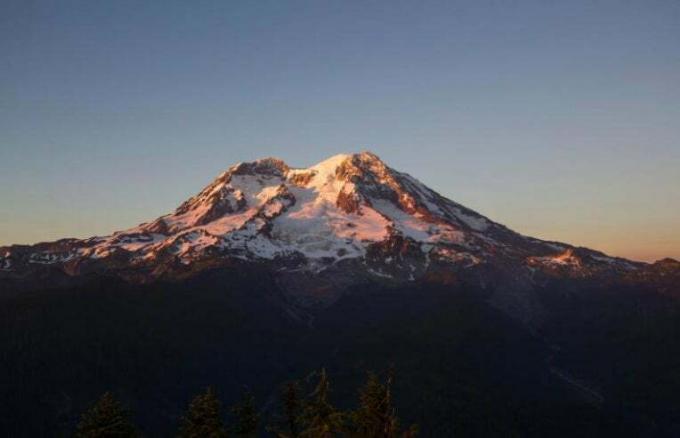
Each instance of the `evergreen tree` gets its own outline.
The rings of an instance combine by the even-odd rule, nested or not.
[[[299,396],[299,390],[297,382],[291,382],[286,385],[283,401],[289,436],[291,438],[296,438],[299,436],[300,424],[299,426],[300,418],[301,402]]]
[[[190,403],[187,413],[182,419],[180,429],[178,436],[181,438],[225,438],[227,435],[221,415],[221,404],[215,392],[212,388],[207,388],[206,392],[195,397]]]
[[[75,436],[77,438],[119,438],[136,437],[137,433],[136,429],[129,419],[128,413],[110,392],[106,392],[88,411],[84,413],[79,424],[78,424]]]
[[[417,430],[414,425],[406,431],[400,431],[400,423],[396,415],[396,411],[392,403],[392,394],[393,374],[390,370],[386,383],[382,384],[375,373],[370,372],[366,382],[359,392],[359,408],[351,414],[352,426],[352,434],[358,437],[367,438],[385,438],[412,437],[416,435]]]
[[[330,384],[325,369],[321,369],[319,381],[314,390],[310,395],[305,404],[302,417],[302,423],[303,427],[299,436],[303,438],[327,438],[335,436],[342,431],[344,424],[344,417],[342,413],[337,411],[331,404],[329,400],[330,388]]]
[[[235,418],[235,424],[233,428],[233,431],[236,436],[245,437],[253,437],[257,436],[257,433],[259,418],[255,405],[254,397],[250,392],[246,392],[239,403],[232,408],[232,413]]]
[[[283,410],[283,417],[276,426],[267,429],[278,438],[298,438],[300,434],[301,411],[302,405],[299,394],[299,386],[297,382],[289,382],[282,388],[281,395],[281,406]]]

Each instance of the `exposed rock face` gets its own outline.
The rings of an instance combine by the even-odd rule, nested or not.
[[[534,302],[530,298],[532,288],[557,278],[649,282],[660,277],[676,279],[679,271],[678,262],[666,260],[650,266],[610,257],[596,251],[525,237],[477,213],[443,197],[407,174],[392,169],[370,152],[348,155],[337,155],[307,169],[292,168],[279,159],[268,158],[232,166],[196,195],[183,203],[172,213],[140,226],[106,236],[0,248],[0,278],[15,280],[34,276],[39,272],[58,271],[72,277],[90,273],[103,273],[122,277],[135,282],[148,282],[158,278],[184,277],[208,268],[244,263],[264,264],[289,277],[303,272],[312,278],[320,272],[340,267],[351,272],[351,278],[397,282],[430,281],[437,278],[482,284],[503,284],[490,293],[492,302],[526,320],[532,320]],[[674,282],[664,282],[664,291],[673,291]]]

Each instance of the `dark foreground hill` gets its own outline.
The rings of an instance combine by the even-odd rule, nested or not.
[[[479,298],[479,291],[426,284],[403,287],[357,286],[328,308],[291,315],[282,304],[287,300],[265,273],[236,270],[209,271],[187,282],[133,285],[102,278],[72,289],[35,291],[3,298],[0,317],[2,430],[9,436],[53,436],[71,431],[81,411],[106,390],[113,390],[131,407],[139,423],[150,436],[170,435],[190,397],[212,384],[228,403],[236,401],[245,387],[254,391],[265,418],[282,382],[304,377],[309,370],[326,366],[334,384],[333,398],[339,406],[349,405],[366,370],[380,370],[394,364],[397,372],[396,401],[402,419],[418,423],[424,436],[504,434],[515,431],[518,435],[631,433],[673,434],[678,428],[678,346],[674,339],[680,319],[676,303],[663,297],[650,298],[631,291],[588,291],[570,296],[557,289],[545,291],[547,306],[555,310],[555,316],[541,333],[533,333]]]

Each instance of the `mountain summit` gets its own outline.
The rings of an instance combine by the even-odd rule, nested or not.
[[[524,290],[544,276],[587,278],[612,275],[626,275],[641,269],[644,265],[561,243],[543,241],[521,235],[475,212],[440,195],[409,175],[391,168],[372,152],[336,155],[308,168],[294,168],[277,158],[267,158],[233,165],[197,194],[183,203],[172,213],[130,229],[107,236],[81,240],[69,239],[29,246],[0,247],[0,279],[20,279],[57,272],[72,277],[90,273],[112,275],[136,282],[148,282],[158,278],[186,277],[209,268],[238,264],[262,265],[284,277],[295,275],[313,276],[329,269],[345,281],[368,279],[387,281],[405,281],[472,278],[486,285],[497,283],[516,285],[511,290]]]

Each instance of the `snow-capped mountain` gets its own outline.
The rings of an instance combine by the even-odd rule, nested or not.
[[[0,421],[27,432],[10,436],[53,436],[67,411],[74,418],[101,392],[118,387],[149,416],[148,424],[168,425],[168,413],[186,406],[186,395],[214,381],[235,400],[244,385],[258,389],[263,399],[274,400],[270,389],[292,376],[304,376],[320,364],[349,372],[336,388],[350,388],[367,367],[399,367],[400,380],[416,390],[406,404],[437,416],[426,425],[426,436],[451,436],[437,426],[448,420],[455,435],[461,422],[478,417],[481,426],[471,436],[506,435],[519,423],[528,425],[527,436],[552,434],[556,423],[574,427],[564,436],[601,434],[621,437],[627,433],[602,433],[601,424],[615,425],[635,436],[678,436],[677,393],[678,342],[674,342],[680,314],[680,262],[668,259],[650,265],[609,256],[597,251],[524,236],[434,192],[411,176],[390,168],[371,152],[336,156],[303,170],[271,158],[232,166],[170,214],[113,235],[0,248],[0,375],[6,376],[0,402],[11,410]],[[487,426],[490,411],[500,415],[503,428],[491,433]],[[36,399],[51,413],[43,423],[36,421]],[[545,421],[549,433],[536,433],[538,421]],[[656,400],[640,407],[639,400]]]
[[[63,240],[29,246],[0,247],[0,278],[18,279],[56,271],[71,277],[91,273],[103,273],[145,283],[159,277],[185,277],[205,269],[238,263],[258,263],[271,267],[283,277],[294,273],[311,276],[330,269],[339,278],[369,278],[396,281],[436,280],[470,278],[484,285],[492,284],[500,275],[503,284],[493,296],[503,306],[517,307],[519,291],[554,276],[577,278],[631,274],[646,265],[612,257],[592,250],[522,236],[465,207],[443,197],[408,174],[392,169],[369,151],[355,154],[334,156],[309,168],[292,168],[279,159],[269,158],[231,166],[198,194],[180,205],[173,213],[110,236]],[[511,285],[513,305],[503,293]]]

